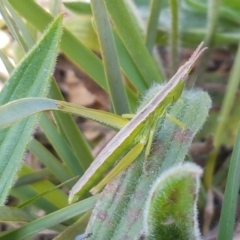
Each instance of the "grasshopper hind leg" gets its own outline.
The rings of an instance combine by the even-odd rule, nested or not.
[[[104,186],[119,174],[123,171],[127,169],[131,164],[141,153],[144,147],[144,143],[140,142],[139,142],[126,154],[112,170],[107,174],[103,180],[90,190],[90,191],[92,194],[96,194],[101,191]]]

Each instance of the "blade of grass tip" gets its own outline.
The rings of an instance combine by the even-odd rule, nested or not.
[[[233,239],[234,230],[236,214],[237,205],[237,201],[239,192],[240,182],[240,173],[239,175],[240,169],[240,123],[239,125],[238,132],[231,159],[229,169],[226,185],[224,196],[223,204],[220,218],[218,235],[217,240]]]
[[[171,67],[172,73],[176,72],[177,69],[179,65],[179,45],[180,41],[179,28],[179,14],[180,2],[177,0],[169,0],[170,9],[171,15],[171,27],[169,37],[170,52],[171,62]]]
[[[16,13],[14,9],[12,7],[7,0],[2,0],[10,13],[14,22],[16,25],[16,26],[20,31],[22,36],[24,36],[24,40],[27,46],[26,46],[28,51],[36,42],[33,38],[29,32],[29,31],[26,26],[26,25],[22,20]]]
[[[45,134],[58,154],[62,160],[66,165],[70,171],[73,176],[80,175],[82,175],[84,171],[81,167],[77,158],[66,141],[59,133],[45,113],[42,113],[40,117],[39,122],[44,131]]]
[[[11,191],[11,196],[12,196],[20,200],[20,202],[26,201],[29,199],[34,197],[38,194],[40,194],[35,190],[33,189],[32,185],[23,185],[25,186],[20,186],[16,188],[12,188]],[[60,207],[56,206],[49,201],[49,200],[44,197],[39,199],[34,203],[34,205],[35,207],[44,211],[47,213],[50,213],[55,211],[58,210],[58,209],[66,206],[66,204]],[[41,182],[42,185],[45,182]],[[56,197],[55,202],[57,199]]]
[[[154,45],[155,45],[155,42],[157,34],[158,21],[160,13],[161,8],[163,3],[163,1],[159,0],[151,0],[150,13],[147,24],[146,34],[145,39],[145,43],[148,50],[150,54],[152,54]]]
[[[30,204],[34,202],[38,199],[39,199],[43,196],[47,195],[47,194],[52,192],[67,184],[67,183],[76,179],[77,179],[77,177],[73,177],[75,178],[69,179],[65,182],[63,182],[60,184],[56,185],[53,187],[44,192],[43,192],[40,194],[32,198],[31,198],[24,202],[18,205],[18,208],[23,208]]]
[[[53,213],[49,214],[30,223],[25,225],[24,226],[12,231],[4,236],[4,240],[11,240],[13,239],[24,240],[29,236],[33,235],[35,233],[55,225],[62,222],[66,221],[66,220],[85,212],[93,208],[96,203],[98,196],[94,196],[89,198],[72,205],[68,206]]]
[[[163,75],[159,70],[156,65],[153,59],[149,53],[144,43],[143,38],[140,32],[138,27],[137,27],[132,15],[125,1],[121,0],[114,0],[116,1],[108,0],[104,0],[107,7],[107,10],[120,36],[132,58],[145,80],[148,84],[149,87],[154,82],[160,82],[164,80]]]
[[[122,76],[118,59],[117,52],[113,35],[105,6],[103,0],[91,0],[92,8],[99,39],[106,76],[109,89],[109,92],[114,110],[114,112],[120,115],[126,113],[130,112]]]
[[[94,80],[105,90],[108,91],[104,70],[102,62],[93,52],[88,49],[71,33],[65,28],[64,29],[62,39],[60,45],[61,50],[66,54],[66,56],[85,72]],[[53,19],[53,17],[39,6],[35,1],[30,1],[26,4],[22,4],[22,2],[18,0],[9,0],[10,3],[16,11],[24,17],[28,21],[40,31],[42,32],[46,27]],[[38,20],[41,19],[41,21]]]
[[[69,172],[53,154],[37,140],[34,137],[30,142],[28,146],[28,148],[52,173],[60,182],[64,182],[66,181],[72,177],[70,173],[69,175]],[[70,189],[72,185],[73,184],[69,183],[67,185]]]
[[[238,48],[233,66],[230,75],[225,95],[223,101],[218,119],[218,123],[214,137],[214,144],[215,148],[210,155],[207,161],[206,167],[204,175],[204,183],[207,188],[210,188],[212,184],[212,180],[213,174],[215,167],[217,154],[220,146],[221,145],[224,132],[225,128],[225,124],[226,124],[230,114],[230,112],[234,103],[234,99],[238,89],[238,87],[240,80],[239,75],[240,77],[240,41],[238,47]]]
[[[22,36],[19,31],[19,29],[14,21],[7,10],[5,4],[4,5],[2,1],[0,1],[0,12],[8,27],[11,33],[17,41],[24,52],[26,52],[28,51],[28,47],[26,41],[25,43],[25,39]]]
[[[58,112],[53,112],[53,115],[55,119],[58,126],[60,132],[65,138],[69,143],[72,148],[73,151],[77,157],[83,170],[86,170],[89,166],[93,160],[93,158],[90,147],[88,143],[83,135],[79,129],[76,123],[71,115]],[[64,100],[59,88],[55,80],[52,83],[50,92],[50,96],[55,99],[62,100]]]
[[[44,196],[44,198],[48,204],[49,207],[51,207],[51,211],[55,211],[60,208],[65,207],[67,204],[67,196],[62,190],[56,189],[54,193],[50,193]],[[43,193],[44,192],[48,191],[50,189],[54,188],[55,186],[54,184],[47,180],[44,180],[40,182],[35,182],[28,185],[27,186],[30,190],[34,191],[31,193],[34,193],[33,196],[29,197],[31,198]],[[22,167],[22,168],[19,173],[19,177],[23,177],[26,176],[35,172],[35,170],[29,166],[25,164]],[[24,186],[20,186],[13,189],[23,189],[21,188],[26,186]],[[21,198],[19,199],[24,199],[26,202],[29,198],[26,199],[25,198]]]

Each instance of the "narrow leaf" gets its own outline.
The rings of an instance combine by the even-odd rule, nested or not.
[[[29,222],[34,220],[37,219],[37,216],[30,213],[28,212],[30,211],[23,210],[16,207],[2,206],[0,206],[0,222]]]
[[[61,34],[61,27],[62,15],[56,19],[56,20],[49,28],[41,40],[29,53],[17,68],[13,72],[10,78],[0,93],[0,106],[10,101],[25,97],[35,97],[46,96],[49,85],[49,80],[54,68],[56,56],[57,56],[58,45]],[[0,204],[4,203],[10,188],[15,180],[15,176],[21,165],[21,161],[23,157],[25,150],[37,120],[37,115],[30,118],[7,129],[0,131],[0,183],[1,181],[0,190]]]
[[[58,159],[46,148],[38,141],[37,140],[33,138],[31,142],[29,143],[28,148],[35,156],[37,156],[40,161],[55,175],[57,179],[58,179],[62,182],[66,181],[71,178],[71,175]],[[69,183],[68,186],[70,186]]]
[[[240,167],[240,128],[239,126],[238,131],[237,138],[234,146],[233,153],[231,159],[226,185],[223,204],[220,219],[218,236],[217,239],[220,240],[229,239],[233,239],[234,230],[234,226],[236,219],[236,212],[238,201],[240,182],[240,173],[239,175]]]
[[[30,116],[37,113],[42,111],[53,110],[57,110],[82,116],[99,122],[108,126],[110,126],[117,130],[123,127],[128,121],[128,120],[117,115],[99,110],[89,109],[76,104],[44,98],[26,98],[10,102],[7,104],[0,106],[0,116],[1,114],[0,123],[0,129],[5,128]]]
[[[106,10],[105,5],[103,0],[93,0],[91,1],[93,13],[97,29],[100,44],[101,48],[104,66],[107,80],[108,84],[109,92],[115,112],[118,114],[123,114],[129,111],[129,107],[124,86],[117,53],[116,47],[111,27],[109,18]]]

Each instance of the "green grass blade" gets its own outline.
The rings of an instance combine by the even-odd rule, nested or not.
[[[54,126],[54,124],[50,120],[44,112],[43,114],[41,114],[39,122],[46,136],[49,140],[55,150],[62,160],[66,165],[72,175],[72,176],[81,175],[82,175],[84,171],[83,170],[80,163],[79,159],[76,156],[72,151],[68,143],[67,142],[60,134]]]
[[[53,175],[51,175],[51,173],[47,168],[43,168],[40,170],[38,170],[32,174],[30,174],[20,177],[19,176],[16,182],[15,181],[14,187],[17,187],[30,184],[48,179],[53,179]],[[55,178],[54,180],[56,181],[57,179]]]
[[[24,240],[26,237],[30,236],[35,233],[55,225],[66,220],[85,212],[89,210],[94,207],[95,204],[98,196],[94,196],[72,205],[66,207],[62,209],[43,217],[36,220],[5,235],[1,238],[0,239],[9,240],[16,239],[20,240]]]
[[[93,158],[90,147],[88,143],[83,135],[80,131],[76,123],[71,115],[62,113],[60,112],[54,112],[53,115],[55,119],[56,123],[61,134],[68,142],[72,149],[72,150],[78,158],[79,159],[83,159],[85,160],[80,162],[80,163],[83,170],[87,169],[93,160]],[[64,100],[59,88],[56,83],[56,81],[53,81],[51,87],[50,92],[50,96],[55,99],[62,100]]]
[[[72,1],[74,2],[65,2],[63,3],[65,7],[72,11],[73,12],[77,14],[90,14],[92,13],[91,6],[89,2],[84,2],[80,1],[76,2]]]
[[[170,41],[170,47],[171,65],[172,73],[174,73],[177,69],[179,65],[179,53],[178,55],[179,49],[179,44],[180,40],[179,35],[179,12],[180,2],[177,0],[169,0],[170,9],[171,13],[171,27],[169,39]]]
[[[67,205],[67,195],[62,191],[58,189],[57,189],[53,192],[49,193],[39,200],[45,199],[47,203],[45,207],[41,208],[45,210],[48,204],[48,206],[50,211],[55,211]],[[34,194],[30,197],[24,198],[19,198],[25,200],[23,201],[28,201],[29,199],[39,195],[40,194],[44,193],[55,187],[55,185],[49,181],[48,180],[44,180],[39,182],[34,182],[31,184],[27,185],[32,192]],[[27,165],[23,165],[21,170],[19,173],[19,177],[23,177],[33,173],[36,171]],[[20,186],[12,189],[14,190],[21,189],[25,186]]]
[[[0,206],[0,221],[3,222],[29,222],[34,220],[37,219],[37,216],[33,214],[28,211],[14,207],[4,206]]]
[[[25,118],[42,111],[53,110],[57,110],[78,115],[93,120],[111,127],[118,130],[125,126],[128,120],[120,116],[111,113],[98,110],[90,109],[81,106],[76,104],[45,98],[24,98],[19,100],[10,102],[7,104],[0,106],[0,115],[2,116],[0,119],[0,129],[5,128],[24,119]]]
[[[66,181],[72,177],[67,170],[53,154],[47,149],[37,140],[34,138],[33,138],[28,145],[28,149],[36,156],[37,156],[40,161],[51,171],[53,175],[55,175],[57,179],[61,182],[65,182]],[[73,184],[67,184],[68,188],[69,187]]]
[[[122,40],[130,54],[132,58],[148,85],[149,86],[154,82],[160,82],[164,80],[162,76],[163,76],[159,71],[153,59],[149,53],[144,43],[143,38],[136,25],[128,8],[123,0],[114,0],[116,1],[109,0],[105,0],[106,6],[112,20]]]
[[[61,233],[56,237],[52,240],[62,240],[71,239],[75,239],[75,237],[81,233],[85,233],[84,232],[87,226],[89,219],[91,215],[92,211],[87,211],[89,212],[84,213],[75,223],[71,225],[72,226]]]
[[[0,221],[8,223],[8,222],[15,223],[27,223],[37,219],[38,217],[38,216],[30,212],[29,211],[29,210],[20,209],[16,207],[4,206],[0,206]],[[66,227],[62,225],[58,224],[58,225],[51,228],[52,230],[59,231],[65,231]],[[0,233],[0,237],[4,235],[7,231],[6,231]],[[9,233],[11,230],[8,231]],[[77,233],[76,234],[77,236]]]
[[[62,184],[56,185],[53,187],[44,192],[43,192],[40,194],[32,198],[31,198],[24,202],[18,205],[18,208],[23,208],[39,199],[44,196],[56,190],[65,185],[69,182],[74,180],[77,177],[70,179],[65,182],[60,183]]]
[[[91,0],[92,8],[99,39],[105,71],[109,89],[109,92],[111,99],[113,107],[115,113],[119,114],[123,114],[129,112],[130,112],[128,103],[121,72],[116,48],[114,39],[110,23],[103,0]]]
[[[61,34],[61,27],[62,15],[49,27],[43,38],[29,53],[17,68],[13,72],[9,80],[0,93],[0,106],[10,101],[24,97],[29,97],[46,96],[49,85],[49,78],[52,73],[57,54],[58,46]],[[0,131],[0,183],[1,181],[0,190],[0,204],[3,204],[6,198],[10,188],[15,180],[15,176],[21,165],[21,162],[28,142],[30,138],[38,116],[34,116],[7,129]]]
[[[118,55],[119,59],[122,69],[128,78],[134,85],[140,93],[144,93],[147,89],[147,84],[141,74],[136,65],[132,59],[121,39],[115,31],[114,30],[114,35],[116,46],[118,51]],[[129,94],[128,97],[130,98]]]
[[[101,60],[81,43],[77,39],[74,35],[64,28],[64,30],[60,46],[62,51],[80,68],[83,70],[91,77],[104,89],[108,91],[103,65]],[[16,11],[40,31],[42,32],[46,27],[54,18],[33,1],[27,1],[27,4],[22,4],[22,1],[16,0],[9,0],[10,3]],[[41,19],[41,21],[38,20]]]
[[[239,175],[240,169],[240,124],[239,126],[237,136],[232,155],[230,163],[228,175],[226,185],[223,204],[220,218],[218,235],[217,240],[233,239],[234,229],[236,214],[238,196],[239,192],[240,182],[240,173]]]
[[[160,13],[161,8],[163,3],[163,1],[159,0],[151,0],[150,15],[148,19],[146,34],[145,41],[146,46],[150,54],[152,54],[154,45],[155,45],[155,42],[157,34],[158,21]]]
[[[26,186],[21,186],[14,188],[11,189],[11,196],[15,197],[21,201],[22,202],[27,201],[27,200],[36,196],[41,193],[41,191],[39,192],[37,191],[37,187],[39,186],[34,186],[34,189],[32,185],[27,185],[29,186],[24,185]],[[34,206],[39,209],[43,210],[47,213],[50,213],[55,211],[59,209],[60,208],[44,197],[40,199],[38,199],[35,203],[34,201]],[[65,207],[66,205],[67,204],[63,205],[60,207]],[[41,182],[41,184],[45,184],[45,182]],[[49,188],[54,185],[50,185],[52,186],[46,186],[49,187]],[[55,201],[57,201],[56,198]]]

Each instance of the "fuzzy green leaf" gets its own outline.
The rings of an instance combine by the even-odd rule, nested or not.
[[[153,186],[148,198],[145,211],[145,227],[144,232],[147,236],[147,239],[157,240],[172,239],[184,240],[187,239],[200,239],[199,228],[198,226],[196,205],[197,195],[199,188],[199,180],[203,170],[195,164],[186,163],[184,164],[173,167],[163,173],[156,181]]]
[[[50,81],[50,77],[52,74],[56,59],[59,41],[60,41],[62,24],[62,17],[60,15],[48,29],[40,41],[29,53],[17,68],[13,72],[10,78],[4,87],[0,94],[0,105],[6,104],[7,102],[26,97],[42,97],[46,96],[49,88]],[[35,126],[37,119],[37,115],[36,115],[7,129],[0,131],[0,183],[1,181],[0,190],[0,204],[4,203],[8,193],[15,179],[16,174],[20,167],[25,150]]]

